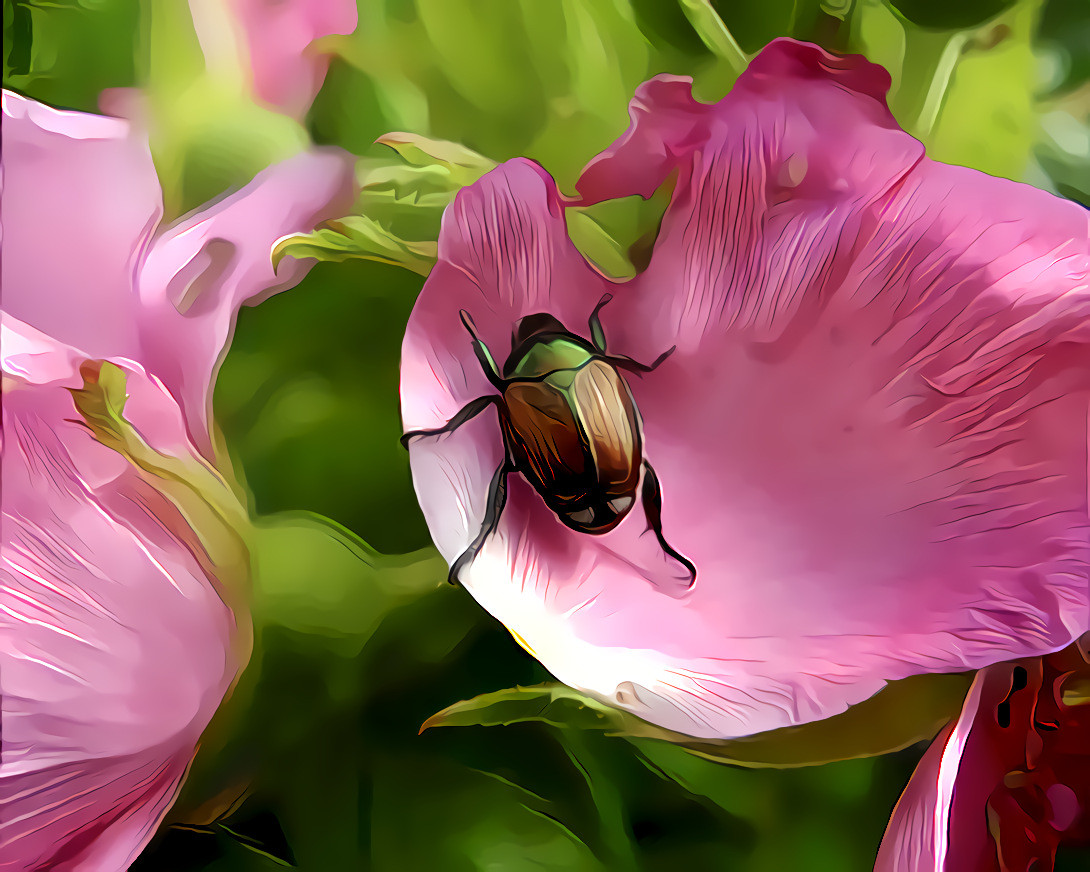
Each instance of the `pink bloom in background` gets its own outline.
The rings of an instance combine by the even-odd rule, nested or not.
[[[63,111],[5,92],[3,172],[3,558],[0,609],[4,748],[0,766],[0,868],[125,869],[148,841],[176,794],[201,733],[246,661],[249,643],[244,565],[218,565],[201,537],[151,476],[99,441],[83,423],[72,396],[106,359],[127,374],[125,418],[155,453],[215,477],[209,415],[212,384],[239,307],[299,281],[309,264],[287,261],[275,275],[270,264],[270,247],[281,234],[310,230],[317,221],[343,213],[352,200],[352,168],[347,156],[327,150],[301,154],[258,175],[250,185],[171,228],[160,228],[161,194],[145,138],[120,120]]]
[[[329,54],[312,44],[326,36],[351,34],[357,23],[357,8],[355,0],[230,0],[226,6],[235,21],[239,49],[248,63],[248,79],[256,100],[298,118],[305,115],[322,84],[329,64]],[[207,0],[191,0],[191,6],[206,57],[212,62],[217,50],[209,42],[222,38],[223,31],[215,21],[206,20],[205,11]]]
[[[627,283],[611,283],[588,265],[566,235],[563,200],[549,175],[528,160],[511,160],[463,191],[444,217],[437,262],[412,313],[403,348],[402,397],[405,430],[441,428],[473,399],[494,394],[458,315],[465,308],[496,359],[506,358],[519,318],[546,312],[587,339],[589,315],[607,292],[614,297],[600,312],[609,351],[647,363],[677,347],[653,373],[625,376],[642,419],[645,455],[661,481],[664,538],[698,568],[696,583],[658,544],[638,504],[614,530],[595,537],[563,526],[521,474],[512,474],[499,526],[460,575],[467,588],[564,682],[668,728],[700,737],[732,737],[828,717],[874,694],[888,681],[919,673],[959,671],[1061,650],[1090,628],[1090,529],[1087,464],[1090,393],[1090,250],[1086,210],[1036,189],[927,159],[920,144],[899,129],[884,103],[889,74],[858,57],[835,57],[809,45],[780,39],[764,50],[718,105],[696,103],[687,80],[659,76],[637,90],[628,132],[587,167],[577,186],[585,203],[652,191],[676,174],[676,184],[648,269]],[[448,561],[455,560],[481,531],[494,473],[505,460],[498,414],[491,407],[450,433],[411,441],[413,477],[433,538]]]
[[[1090,635],[1074,646],[1047,657],[991,666],[979,672],[957,722],[944,730],[926,753],[893,815],[878,858],[876,872],[1047,872],[1052,869],[1057,848],[1061,843],[1090,844],[1090,639]]]

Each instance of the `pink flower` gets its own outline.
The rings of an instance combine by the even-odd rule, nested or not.
[[[978,674],[959,719],[939,735],[921,762],[896,808],[878,857],[878,872],[1051,872],[1060,843],[1090,843],[1090,635],[1074,646],[1047,657],[991,666]]]
[[[627,283],[612,283],[593,270],[569,242],[564,201],[545,171],[527,160],[511,160],[463,191],[444,217],[438,260],[412,314],[403,347],[402,400],[406,431],[441,428],[475,398],[497,395],[458,316],[465,309],[483,342],[502,364],[520,318],[544,312],[587,341],[591,311],[610,293],[599,313],[609,352],[648,364],[674,349],[650,374],[621,369],[642,421],[643,454],[660,480],[663,540],[697,568],[696,581],[649,531],[655,506],[641,499],[614,530],[594,536],[564,525],[520,472],[510,474],[499,522],[476,551],[497,470],[505,463],[504,440],[494,403],[448,434],[410,439],[413,477],[434,541],[451,563],[470,549],[459,580],[562,681],[670,729],[701,737],[732,737],[832,716],[905,675],[970,669],[1061,649],[1090,627],[1087,425],[1090,402],[1090,252],[1087,211],[1039,190],[927,159],[921,144],[900,130],[885,105],[888,73],[858,57],[834,57],[813,46],[779,39],[763,51],[718,105],[696,103],[687,80],[661,75],[636,91],[629,131],[587,167],[577,186],[585,203],[653,191],[672,175],[678,179],[648,269]]]
[[[4,751],[0,766],[0,869],[124,869],[137,855],[172,802],[203,730],[250,653],[243,510],[214,466],[209,414],[212,383],[239,306],[296,283],[310,264],[292,261],[274,275],[268,255],[277,238],[343,212],[351,200],[351,165],[339,152],[319,151],[299,155],[260,174],[248,187],[170,228],[162,228],[159,187],[145,139],[121,120],[59,111],[7,92],[3,94],[3,531],[0,606]]]
[[[191,0],[190,5],[206,59],[213,65],[227,51],[241,53],[248,72],[247,78],[253,94],[257,100],[297,118],[305,114],[323,82],[329,63],[329,54],[313,43],[323,37],[351,34],[357,24],[356,0],[231,0],[225,6],[234,20],[238,43],[230,47],[219,44],[226,32],[219,17],[224,10],[206,0]]]

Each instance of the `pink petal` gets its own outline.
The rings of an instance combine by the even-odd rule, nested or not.
[[[699,568],[696,586],[686,591],[684,572],[658,548],[638,505],[615,531],[593,537],[567,530],[517,473],[497,532],[462,576],[471,592],[530,647],[559,679],[674,729],[701,736],[735,736],[826,717],[873,694],[889,680],[929,671],[955,671],[1063,647],[1090,626],[1090,522],[1087,511],[1087,421],[1090,402],[1090,251],[1086,211],[1034,189],[928,161],[918,143],[897,129],[882,100],[887,74],[857,58],[834,58],[814,47],[780,40],[764,51],[720,105],[685,104],[675,79],[643,87],[630,132],[591,165],[579,188],[589,200],[650,190],[675,167],[679,180],[648,270],[626,285],[611,286],[579,260],[565,235],[551,179],[532,169],[540,194],[524,190],[529,164],[508,163],[462,194],[444,222],[439,259],[410,321],[404,348],[402,394],[406,429],[440,426],[471,398],[491,392],[456,313],[467,308],[498,359],[506,356],[514,318],[548,310],[574,332],[587,337],[586,316],[608,286],[616,297],[601,313],[610,349],[648,363],[675,344],[678,348],[653,374],[626,377],[644,421],[646,455],[662,481],[665,538]],[[448,560],[462,552],[479,530],[489,482],[503,450],[494,411],[450,435],[413,441],[413,472],[433,535]]]
[[[161,192],[145,138],[133,132],[126,121],[75,112],[56,110],[4,90],[3,95],[3,311],[95,356],[134,355],[139,346],[133,274],[161,214]]]
[[[249,185],[170,229],[156,239],[137,275],[137,286],[144,321],[140,361],[166,384],[182,405],[192,438],[206,453],[210,449],[207,432],[213,380],[232,333],[238,309],[243,305],[253,305],[300,282],[314,262],[284,259],[277,274],[272,268],[271,249],[280,236],[311,231],[318,222],[347,213],[353,197],[353,174],[350,156],[336,149],[319,149],[295,156],[260,173]]]
[[[733,149],[755,158],[764,146],[772,163],[781,164],[782,175],[765,180],[775,189],[798,188],[802,180],[808,182],[794,196],[823,184],[843,192],[851,181],[854,187],[881,186],[878,176],[899,174],[924,153],[921,145],[902,133],[884,104],[891,77],[884,69],[853,56],[833,56],[812,45],[779,38],[753,60],[728,97],[715,106],[698,103],[691,93],[691,78],[661,75],[639,86],[629,108],[630,128],[612,146],[588,164],[576,186],[586,203],[636,194],[649,198],[670,173],[700,155],[719,158],[714,152]],[[821,148],[822,143],[845,142],[844,127],[854,127],[854,140],[848,148]],[[725,138],[725,121],[736,128]],[[759,168],[742,166],[744,176]]]
[[[353,0],[231,0],[230,7],[241,25],[251,68],[253,89],[259,99],[296,117],[305,115],[322,84],[329,64],[329,55],[316,50],[311,44],[317,39],[336,34],[350,34],[357,25],[357,7]]]
[[[85,356],[6,316],[4,322],[3,567],[0,571],[0,655],[2,660],[4,752],[0,774],[4,860],[15,868],[125,869],[149,840],[174,797],[201,734],[245,661],[248,632],[224,601],[220,582],[199,563],[200,544],[178,511],[142,479],[121,456],[95,441],[79,420],[69,389],[83,383],[76,369]],[[129,375],[130,396],[125,413],[143,424],[142,436],[152,444],[170,441],[160,428],[170,417],[176,433],[182,420],[169,395],[136,365],[117,360]]]
[[[663,74],[647,81],[637,88],[629,108],[630,127],[614,146],[590,161],[576,185],[585,204],[637,194],[648,200],[680,161],[702,146],[708,137],[708,118],[693,99],[691,78]]]

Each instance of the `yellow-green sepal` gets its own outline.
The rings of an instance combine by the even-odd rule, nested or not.
[[[959,712],[972,677],[967,674],[917,676],[893,682],[875,696],[827,720],[774,730],[738,739],[699,739],[656,726],[624,710],[614,708],[564,685],[552,684],[511,688],[481,695],[447,707],[424,722],[421,731],[436,727],[467,726],[494,726],[536,721],[564,729],[593,730],[633,740],[636,744],[666,742],[711,761],[749,768],[791,768],[882,755],[934,737]]]

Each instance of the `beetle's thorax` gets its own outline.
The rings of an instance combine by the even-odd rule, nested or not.
[[[595,357],[595,352],[582,340],[572,335],[540,335],[520,348],[516,347],[504,367],[504,379],[534,380],[543,378],[554,372],[578,369]]]

